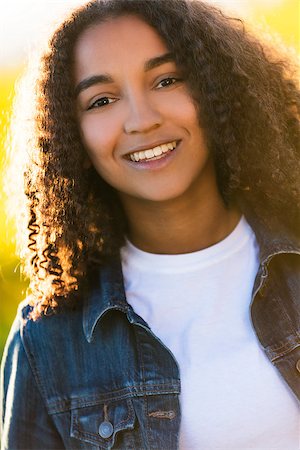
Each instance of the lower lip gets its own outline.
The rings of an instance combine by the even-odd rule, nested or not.
[[[136,162],[130,161],[132,160],[127,160],[129,164],[133,167],[137,169],[146,170],[155,170],[160,169],[166,166],[174,157],[177,152],[180,142],[178,142],[176,147],[172,150],[170,150],[167,152],[161,155],[161,157],[157,159],[144,160]]]

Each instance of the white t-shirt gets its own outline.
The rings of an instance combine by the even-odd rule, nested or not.
[[[219,243],[203,250],[188,254],[172,255],[151,254],[138,249],[129,242],[121,250],[122,263],[127,300],[138,314],[147,322],[151,329],[171,351],[177,360],[180,370],[182,392],[180,396],[182,417],[180,433],[180,450],[206,450],[210,449],[235,450],[299,450],[300,413],[296,399],[262,351],[251,324],[249,310],[253,286],[258,267],[258,249],[254,234],[243,217],[232,233]]]

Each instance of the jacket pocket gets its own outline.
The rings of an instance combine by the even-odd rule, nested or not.
[[[135,416],[134,410],[131,399],[125,399],[112,402],[110,402],[78,408],[73,410],[71,416],[71,436],[80,440],[94,445],[102,449],[111,449],[114,445],[119,433],[123,431],[133,429],[134,426]]]

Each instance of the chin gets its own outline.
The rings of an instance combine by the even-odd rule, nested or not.
[[[171,201],[178,199],[181,197],[183,197],[186,191],[184,191],[180,189],[173,189],[171,190],[168,188],[155,192],[148,192],[144,195],[139,197],[142,201],[143,200],[151,202],[157,202],[159,203]]]

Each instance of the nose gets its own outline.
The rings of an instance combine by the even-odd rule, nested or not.
[[[136,96],[131,96],[128,100],[128,110],[126,118],[124,122],[124,130],[126,134],[145,133],[157,128],[161,125],[162,121],[162,117],[159,111],[158,107],[152,104],[147,96],[142,95]]]

